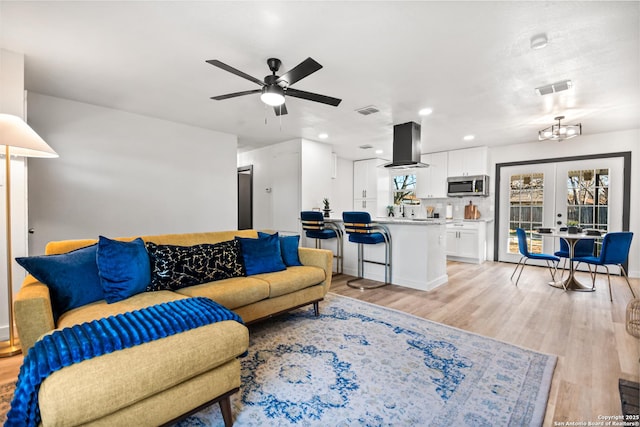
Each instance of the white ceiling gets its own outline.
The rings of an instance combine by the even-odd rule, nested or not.
[[[565,115],[567,124],[582,122],[584,135],[640,127],[640,1],[532,2],[463,2],[409,1],[339,2],[335,1],[227,2],[128,2],[0,1],[0,48],[25,54],[26,88],[31,91],[237,134],[241,151],[299,137],[318,141],[318,134],[326,131],[337,155],[352,159],[374,157],[373,149],[358,149],[363,143],[385,150],[385,157],[390,157],[392,125],[409,121],[422,122],[423,153],[480,145],[498,145],[536,141],[537,131],[552,124],[554,116]],[[210,96],[258,88],[255,84],[205,63],[206,59],[217,59],[260,79],[270,73],[265,60],[273,56],[282,60],[281,74],[311,56],[325,67],[295,84],[294,88],[344,99],[338,108],[287,97],[288,115],[279,118],[254,95],[220,101],[209,100]],[[533,88],[569,78],[576,84],[572,90],[540,97]],[[545,32],[549,41],[547,48],[531,50],[530,37]],[[377,115],[363,116],[353,111],[372,104],[381,110]],[[433,108],[433,114],[421,120],[417,113],[423,107]],[[467,133],[477,136],[473,142],[462,141]]]

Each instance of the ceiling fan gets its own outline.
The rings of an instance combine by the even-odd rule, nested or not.
[[[309,57],[283,75],[281,76],[276,75],[281,65],[281,61],[276,58],[269,58],[266,63],[273,74],[265,76],[264,81],[258,79],[234,68],[218,60],[207,60],[206,62],[231,73],[255,83],[261,86],[261,89],[250,90],[211,97],[211,99],[220,100],[257,93],[261,93],[261,100],[266,104],[274,107],[276,116],[287,114],[287,109],[285,103],[285,96],[289,96],[335,106],[340,105],[341,99],[295,89],[289,86],[293,84],[315,72],[322,68],[322,65]]]

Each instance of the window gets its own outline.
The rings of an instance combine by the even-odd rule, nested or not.
[[[393,176],[392,183],[393,181],[393,201],[394,205],[406,204],[415,205],[420,205],[420,200],[415,196],[416,184],[416,174],[410,175],[399,175]]]
[[[606,232],[608,228],[609,202],[609,169],[583,169],[581,170],[570,170],[567,175],[567,225],[596,229]],[[599,255],[601,247],[601,240],[596,240],[596,255]]]
[[[518,240],[516,234],[516,228],[520,228],[524,229],[527,236],[528,249],[532,253],[542,253],[542,237],[534,231],[543,224],[544,173],[530,173],[528,174],[517,174],[510,177],[509,205],[510,212],[509,249],[509,253],[518,253]]]

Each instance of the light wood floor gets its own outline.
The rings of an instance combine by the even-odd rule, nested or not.
[[[614,301],[610,303],[606,275],[598,275],[595,292],[569,292],[546,285],[550,278],[548,270],[540,267],[526,266],[517,288],[510,279],[514,264],[488,262],[478,265],[450,262],[447,269],[449,282],[429,293],[396,286],[391,286],[363,291],[347,287],[345,276],[334,276],[331,292],[355,298],[407,312],[418,316],[544,353],[557,355],[558,359],[551,388],[544,426],[554,426],[566,421],[593,422],[600,421],[599,416],[621,415],[618,382],[619,378],[639,382],[640,341],[625,332],[625,309],[632,296],[623,278],[615,276],[612,280]],[[630,279],[636,295],[640,295],[640,279]],[[578,277],[584,283],[590,283],[588,273],[579,273]]]
[[[625,308],[632,297],[623,278],[613,277],[614,302],[610,303],[605,275],[600,275],[596,283],[596,292],[590,293],[568,292],[548,286],[549,271],[539,267],[526,267],[517,288],[509,278],[514,268],[513,264],[486,262],[480,265],[450,262],[448,266],[449,282],[436,290],[425,292],[394,286],[362,291],[345,286],[348,276],[334,276],[331,292],[400,310],[428,319],[559,357],[552,384],[544,425],[553,426],[560,422],[575,421],[588,423],[599,421],[599,416],[621,415],[618,387],[618,378],[640,381],[640,341],[625,332]],[[17,378],[21,356],[0,359],[0,383]],[[640,296],[640,279],[630,279],[636,293]],[[585,272],[579,278],[586,283],[590,280]]]

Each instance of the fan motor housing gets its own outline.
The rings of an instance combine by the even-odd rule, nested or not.
[[[268,66],[271,71],[275,74],[279,69],[281,65],[281,61],[279,59],[275,58],[269,58],[267,61]]]

